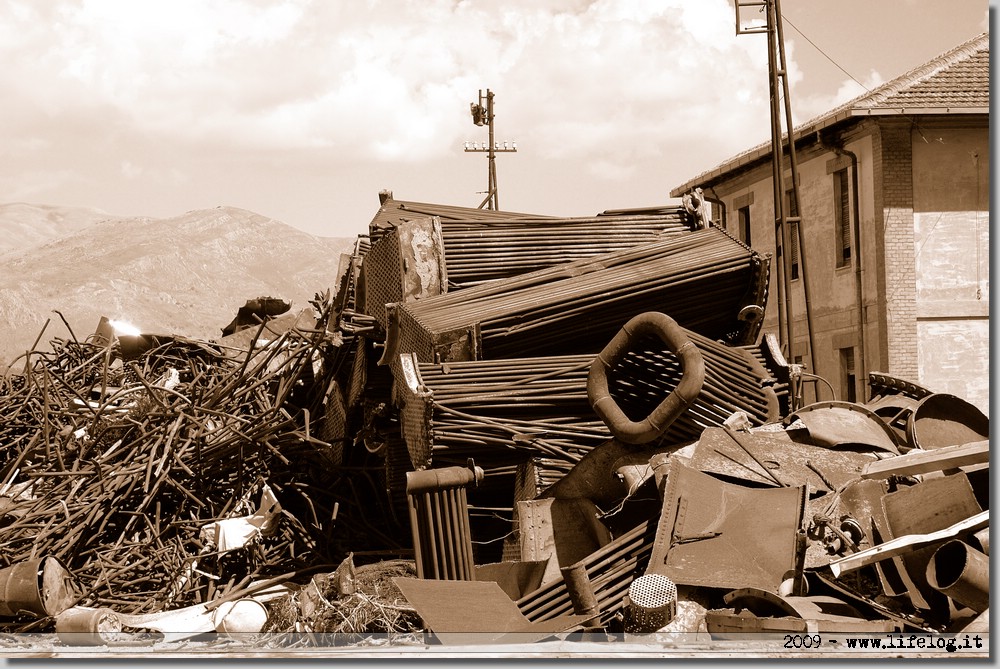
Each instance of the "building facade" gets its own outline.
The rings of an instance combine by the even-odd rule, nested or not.
[[[763,328],[782,335],[787,355],[790,333],[792,360],[822,380],[807,387],[805,401],[834,399],[866,401],[868,372],[878,371],[919,383],[934,392],[954,394],[989,412],[989,35],[984,33],[898,78],[793,130],[799,187],[797,201],[786,192],[785,210],[792,239],[787,283],[775,211],[770,142],[750,150],[670,191],[677,198],[699,188],[712,207],[715,222],[772,259],[771,290]],[[779,316],[786,285],[790,323],[787,333]],[[786,152],[785,185],[791,189],[792,180]]]

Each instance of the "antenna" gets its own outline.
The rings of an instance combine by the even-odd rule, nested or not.
[[[489,126],[488,142],[465,142],[464,147],[465,152],[488,153],[488,183],[487,196],[478,207],[479,209],[498,210],[498,189],[495,162],[495,154],[505,152],[517,152],[517,146],[516,141],[511,142],[505,141],[501,143],[494,139],[494,93],[487,88],[485,96],[480,88],[478,103],[470,103],[470,109],[473,122],[476,126]]]

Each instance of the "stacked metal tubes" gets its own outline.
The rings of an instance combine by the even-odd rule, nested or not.
[[[767,261],[718,228],[710,228],[542,270],[400,305],[398,328],[387,337],[387,349],[417,354],[422,361],[465,359],[491,359],[599,351],[633,315],[648,311],[665,312],[681,325],[716,340],[724,338],[736,345],[755,341],[760,324],[740,320],[740,311],[749,305],[763,305],[766,298]],[[455,350],[459,333],[463,333],[476,339]]]
[[[377,240],[366,254],[361,274],[364,312],[386,326],[386,304],[405,302],[516,276],[572,261],[591,257],[690,232],[693,228],[683,207],[655,215],[578,218],[515,218],[482,220],[477,218],[453,220],[440,216],[428,216],[397,222],[380,230]]]
[[[686,234],[692,230],[688,215],[679,207],[669,214],[656,216],[626,216],[578,218],[519,219],[500,221],[465,220],[450,221],[442,220],[441,225],[449,286],[449,290],[469,287],[490,281],[519,275],[559,264],[620,250],[666,237]]]
[[[612,436],[607,428],[591,409],[587,392],[587,377],[594,355],[577,355],[443,363],[410,363],[417,374],[414,392],[407,397],[407,403],[427,403],[431,410],[403,411],[403,421],[423,421],[428,424],[403,426],[415,467],[441,461],[462,462],[471,457],[490,472],[535,456],[571,465]],[[778,419],[780,410],[769,373],[745,348],[725,346],[688,330],[687,335],[702,353],[706,364],[706,379],[695,403],[668,428],[660,443],[678,443],[695,439],[705,427],[721,425],[733,412],[744,411],[754,426]],[[611,391],[620,405],[635,420],[649,414],[679,383],[683,373],[677,357],[657,341],[650,341],[640,350],[629,353],[613,372]]]

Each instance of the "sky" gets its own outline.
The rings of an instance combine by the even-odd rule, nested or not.
[[[517,142],[517,151],[496,156],[499,209],[529,213],[580,217],[611,209],[669,204],[669,190],[770,137],[766,36],[737,35],[733,0],[82,0],[0,0],[0,201],[97,208],[114,215],[164,217],[223,205],[249,209],[318,236],[351,237],[365,233],[385,188],[398,199],[477,207],[484,200],[488,176],[486,154],[464,152],[464,142],[487,140],[487,128],[474,126],[468,107],[488,89],[494,93],[495,139]],[[986,0],[782,0],[781,5],[794,122],[805,122],[989,29]]]

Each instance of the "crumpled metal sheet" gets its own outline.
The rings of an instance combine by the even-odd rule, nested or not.
[[[779,632],[804,633],[886,633],[899,631],[902,625],[887,619],[868,620],[864,618],[859,611],[848,603],[829,595],[805,596],[781,596],[771,592],[754,588],[743,588],[724,595],[724,601],[731,609],[713,610],[706,612],[706,624],[709,632],[715,637],[723,636],[727,633]]]
[[[829,449],[791,441],[784,433],[734,433],[724,428],[710,427],[705,429],[696,446],[689,465],[701,471],[756,484],[774,487],[807,484],[811,491],[832,491],[859,477],[865,465],[875,460],[872,456],[862,453]]]
[[[799,576],[804,546],[803,520],[807,490],[805,486],[759,489],[728,483],[685,465],[676,458],[669,463],[663,509],[646,573],[663,574],[678,584],[725,588],[755,587],[776,592],[785,580]]]
[[[845,401],[827,401],[810,404],[789,415],[784,421],[785,425],[791,425],[797,421],[802,423],[808,430],[810,439],[815,445],[833,448],[861,448],[886,451],[896,455],[900,453],[900,442],[895,432],[875,413],[863,405]]]

